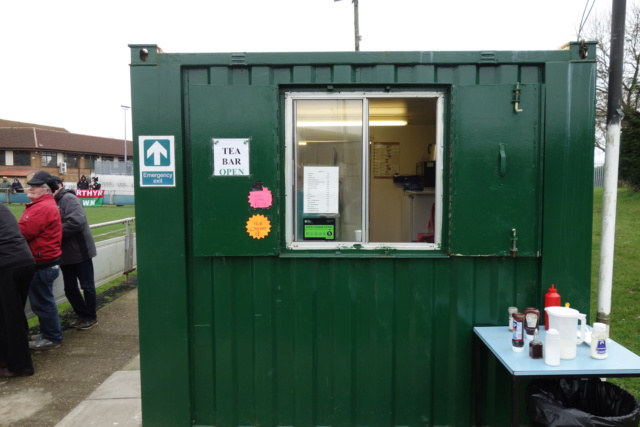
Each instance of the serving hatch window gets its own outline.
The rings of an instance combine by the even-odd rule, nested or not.
[[[418,250],[431,250],[440,248],[442,213],[442,128],[443,92],[385,94],[375,93],[292,93],[286,93],[287,218],[286,227],[288,249],[362,248],[367,249],[390,248]]]

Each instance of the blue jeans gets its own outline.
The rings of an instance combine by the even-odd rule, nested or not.
[[[40,269],[36,269],[29,289],[29,298],[32,310],[39,317],[40,329],[43,339],[47,339],[57,344],[61,343],[63,335],[56,302],[53,293],[53,284],[60,272],[58,265]]]
[[[76,264],[66,265],[60,266],[63,274],[65,295],[70,303],[77,316],[85,320],[96,320],[96,295],[93,264],[91,258]],[[82,291],[82,295],[78,287],[78,282]]]

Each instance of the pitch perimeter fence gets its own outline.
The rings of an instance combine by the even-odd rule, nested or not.
[[[91,225],[90,228],[99,228],[119,224],[125,224],[125,235],[97,242],[96,241],[97,256],[93,259],[95,283],[97,288],[118,278],[124,276],[123,283],[115,286],[116,290],[134,286],[138,282],[129,278],[129,274],[135,270],[137,265],[136,247],[135,240],[135,217],[131,217],[118,220],[97,224]],[[67,301],[64,292],[64,285],[61,273],[54,283],[54,287],[53,291],[56,302],[59,305]],[[28,301],[25,311],[28,318],[33,317],[34,314]]]

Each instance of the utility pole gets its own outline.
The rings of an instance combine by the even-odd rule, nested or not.
[[[359,32],[359,17],[358,4],[358,0],[352,0],[352,2],[354,6],[354,19],[355,41],[355,51],[359,51],[360,49],[360,42],[361,38]],[[340,0],[334,0],[334,2],[338,1],[342,1]]]
[[[615,234],[617,195],[617,186],[619,162],[621,123],[624,115],[622,109],[622,90],[626,5],[626,0],[612,0],[612,9],[610,71],[608,89],[607,123],[606,142],[606,153],[604,169],[604,180],[602,222],[598,292],[598,301],[596,321],[601,323],[610,324]]]
[[[358,1],[359,0],[353,0],[354,8],[354,18],[355,40],[355,51],[359,51],[360,49],[360,44],[359,23]]]

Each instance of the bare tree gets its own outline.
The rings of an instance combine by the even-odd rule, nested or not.
[[[583,40],[597,40],[596,99],[596,146],[604,151],[606,139],[606,127],[610,54],[611,22],[611,11],[609,10],[599,16],[594,16],[590,21],[583,34],[578,36]],[[640,86],[639,82],[640,74],[640,6],[637,1],[628,5],[625,29],[626,36],[624,48],[623,95],[622,103],[623,111],[630,112],[637,112],[640,105]]]

